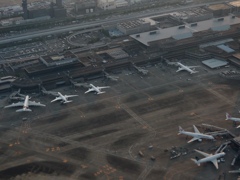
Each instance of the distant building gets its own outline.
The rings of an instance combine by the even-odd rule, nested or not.
[[[148,22],[142,19],[136,19],[138,20],[134,20],[118,23],[117,25],[117,29],[123,33],[127,35],[148,31],[150,30],[150,22]]]
[[[75,6],[75,11],[80,14],[86,14],[95,12],[96,6],[97,6],[95,0],[81,0],[81,1],[76,3]]]
[[[235,13],[239,14],[240,12],[240,1],[231,1],[233,2],[229,2],[228,5],[232,7],[232,12]]]
[[[46,16],[50,14],[50,8],[42,9],[34,8],[30,8],[32,9],[28,9],[28,19],[33,19]]]
[[[50,16],[53,18],[65,18],[67,15],[66,9],[62,7],[59,7],[55,5],[54,7],[54,5],[52,6],[51,7],[50,12]]]
[[[23,14],[24,19],[33,19],[42,17],[49,16],[52,18],[62,18],[66,17],[66,10],[62,5],[62,0],[56,0],[56,3],[42,2],[35,2],[28,4],[27,5],[27,0],[22,0]]]
[[[56,0],[56,6],[60,7],[59,8],[63,7],[62,2],[62,0]]]
[[[78,61],[78,59],[74,54],[69,51],[64,54],[60,55],[60,54],[53,55],[41,56],[40,59],[47,67],[57,66],[61,65],[68,64]]]
[[[160,29],[152,31],[134,34],[130,35],[132,38],[141,43],[147,46],[165,46],[166,48],[166,43],[171,43],[174,45],[177,41],[181,40],[185,40],[194,36],[199,36],[199,34],[204,34],[204,32],[209,35],[206,36],[202,35],[200,36],[202,40],[205,39],[209,39],[210,37],[214,37],[214,34],[219,34],[219,35],[225,31],[226,31],[230,30],[233,25],[239,25],[240,23],[240,18],[231,15],[228,16],[202,21],[191,23],[187,23],[183,25],[171,27],[163,29]],[[195,40],[196,41],[197,37]]]
[[[196,7],[194,8],[193,8],[186,10],[170,13],[172,17],[173,17],[179,21],[190,22],[202,21],[204,20],[211,19],[213,17],[213,13],[212,12],[200,7]]]
[[[125,7],[129,5],[129,2],[126,0],[98,0],[97,2],[97,6],[102,9],[105,10],[111,10],[113,9]]]
[[[130,4],[125,0],[115,0],[116,8],[120,8],[128,6]]]
[[[217,17],[224,16],[228,15],[231,11],[232,8],[230,8],[232,7],[224,3],[219,3],[221,4],[216,4],[210,5],[206,8],[211,11],[212,11],[214,16]]]
[[[6,20],[1,20],[0,23],[2,26],[8,26],[17,24],[19,21],[23,20],[23,18],[21,17],[14,17],[16,18],[4,19]]]
[[[27,4],[27,0],[22,0],[23,16],[24,19],[28,19],[28,11]]]
[[[97,6],[102,9],[105,10],[109,10],[116,9],[116,4],[115,0],[98,0],[97,2]]]

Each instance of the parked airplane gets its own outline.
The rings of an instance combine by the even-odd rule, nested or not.
[[[50,102],[54,102],[60,100],[61,100],[62,103],[65,104],[73,101],[69,101],[68,98],[77,96],[79,95],[62,95],[59,91],[58,93],[58,97],[57,97],[53,100]]]
[[[232,120],[234,123],[239,122],[240,122],[240,118],[233,117],[232,118],[230,114],[226,113],[226,120]],[[240,125],[238,126],[236,127],[239,128],[240,126]]]
[[[175,72],[178,72],[184,70],[188,71],[190,74],[196,73],[199,72],[191,69],[199,66],[188,66],[181,64],[183,63],[177,62],[177,64],[179,67],[177,71]]]
[[[24,102],[13,103],[13,104],[3,107],[6,108],[14,107],[23,106],[23,108],[15,111],[18,112],[22,112],[27,111],[29,112],[33,110],[29,109],[29,106],[44,106],[46,105],[39,103],[41,102],[29,101],[29,96],[27,95],[24,101]]]
[[[43,86],[42,89],[43,90],[41,90],[43,94],[55,96],[58,96],[59,95],[58,92],[51,91],[47,91]]]
[[[217,170],[218,168],[218,163],[217,159],[221,157],[225,156],[225,153],[223,152],[215,154],[214,155],[203,152],[195,149],[195,151],[203,155],[204,156],[206,157],[201,159],[195,158],[197,159],[192,159],[190,160],[194,161],[199,167],[201,163],[208,162],[212,162],[216,168]]]
[[[180,134],[189,135],[187,136],[192,136],[193,138],[189,141],[187,142],[190,143],[197,140],[200,141],[202,141],[202,139],[212,139],[213,141],[214,137],[212,135],[208,135],[200,133],[196,126],[194,125],[193,124],[194,130],[196,132],[192,132],[184,131],[182,127],[180,125],[179,127],[179,131],[178,135]]]
[[[110,86],[106,86],[102,87],[95,86],[92,84],[90,84],[91,88],[86,91],[85,94],[91,92],[95,91],[98,95],[99,94],[106,93],[104,91],[100,91],[105,88],[110,88]]]

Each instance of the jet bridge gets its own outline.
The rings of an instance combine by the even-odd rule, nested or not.
[[[87,88],[91,88],[91,86],[87,83],[79,83],[72,80],[70,80],[70,81],[74,87],[80,87]]]
[[[220,135],[218,136],[223,135],[229,135],[234,138],[236,137],[236,135],[226,129],[212,125],[206,124],[203,123],[202,126],[203,126],[213,131],[213,132],[206,133],[206,134],[215,136]]]
[[[118,78],[120,77],[110,75],[110,74],[103,70],[103,72],[106,78],[111,80],[114,81],[118,81]]]
[[[26,96],[20,93],[21,89],[17,90],[19,91],[14,91],[11,95],[10,93],[9,99],[12,100],[17,100],[24,101]]]
[[[136,70],[144,75],[147,75],[148,74],[148,70],[142,68],[137,66],[133,63],[132,64],[133,66]]]
[[[43,89],[41,91],[43,94],[55,96],[59,96],[58,93],[58,92],[51,91],[47,91],[44,87],[40,87]]]

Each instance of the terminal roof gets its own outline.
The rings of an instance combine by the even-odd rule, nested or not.
[[[187,23],[184,25],[177,26],[163,29],[160,28],[153,33],[153,31],[141,33],[130,35],[130,37],[131,37],[145,45],[148,46],[150,42],[157,41],[169,38],[172,38],[177,40],[184,39],[188,38],[192,36],[194,32],[198,32],[205,31],[210,29],[213,31],[224,31],[230,29],[230,25],[240,24],[240,18],[231,15],[220,18],[216,18],[208,20],[198,22],[194,23]]]

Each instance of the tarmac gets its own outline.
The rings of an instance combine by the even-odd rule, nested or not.
[[[72,98],[73,102],[62,106],[59,102],[49,103],[54,97],[46,95],[29,94],[34,101],[44,103],[47,107],[33,107],[31,113],[15,113],[16,108],[0,109],[0,155],[0,179],[94,179],[98,180],[107,179],[139,179],[156,180],[154,179],[175,180],[189,179],[199,180],[224,178],[229,179],[237,179],[237,174],[228,174],[229,170],[238,169],[239,166],[231,166],[232,160],[237,153],[228,146],[226,150],[225,162],[221,162],[217,171],[211,162],[203,164],[199,167],[189,159],[202,156],[193,151],[196,148],[208,153],[214,153],[220,145],[231,138],[227,136],[216,137],[216,141],[205,141],[186,144],[189,139],[182,135],[177,135],[179,125],[188,131],[193,131],[193,124],[197,126],[201,132],[206,131],[200,127],[202,123],[206,123],[225,128],[239,136],[239,130],[234,128],[231,121],[225,121],[225,112],[229,112],[234,116],[238,116],[239,98],[239,85],[220,77],[218,73],[223,69],[213,70],[206,70],[201,62],[184,60],[184,65],[199,65],[198,73],[190,75],[187,71],[176,73],[177,67],[160,64],[144,67],[149,71],[148,75],[143,75],[134,70],[122,69],[117,82],[104,79],[99,79],[87,82],[99,86],[112,86],[102,95],[90,94],[83,94],[87,89],[68,86],[55,89],[63,94],[79,94],[77,98]],[[1,96],[0,107],[8,104],[8,93]],[[176,152],[181,152],[180,156],[176,156]]]

